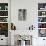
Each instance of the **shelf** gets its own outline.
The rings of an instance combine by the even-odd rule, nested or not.
[[[46,22],[37,22],[40,23],[46,23]]]
[[[42,16],[37,16],[40,17],[46,17],[46,15]]]
[[[7,22],[0,22],[1,23],[9,23]]]
[[[40,29],[46,29],[46,28],[37,28]]]
[[[37,10],[40,11],[46,11],[46,10]]]
[[[9,11],[7,10],[0,10],[1,11]]]
[[[0,16],[1,17],[9,17],[7,16]]]

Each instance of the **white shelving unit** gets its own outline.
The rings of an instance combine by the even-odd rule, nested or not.
[[[7,31],[7,33],[6,32],[5,33],[3,32],[4,34],[6,33],[7,37],[8,37],[8,24],[9,22],[8,21],[9,18],[8,18],[8,3],[0,3],[0,27],[1,29],[0,29],[1,31],[4,31],[4,30]],[[1,34],[1,32],[0,33],[2,36],[3,34]],[[3,29],[4,28],[4,29]]]
[[[46,37],[46,35],[45,34],[42,34],[40,33],[41,31],[45,31],[46,34],[46,3],[38,3],[38,32],[39,32],[39,34],[41,34],[39,35],[40,37]],[[40,8],[42,8],[41,10]],[[41,36],[40,35],[41,35]],[[43,35],[43,36],[42,36]]]
[[[9,26],[8,28],[9,23],[8,19],[9,21],[9,17],[8,14],[9,16],[8,11],[8,2],[6,3],[2,3],[4,2],[0,3],[0,31],[1,29],[0,33],[0,37],[1,35],[0,40],[0,45],[8,45],[8,30]],[[5,8],[5,6],[6,6],[6,7]],[[3,30],[3,28],[4,28],[4,29]]]

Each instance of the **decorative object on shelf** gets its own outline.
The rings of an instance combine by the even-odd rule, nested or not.
[[[8,3],[0,3],[0,10],[8,10]]]
[[[16,30],[16,26],[12,23],[11,24],[11,30]]]
[[[0,23],[0,29],[3,30],[8,30],[8,23]]]
[[[0,17],[0,22],[9,22],[7,21],[8,17]]]
[[[8,16],[8,11],[0,11],[0,16]]]
[[[23,21],[26,20],[26,16],[27,12],[26,9],[19,9],[18,12],[18,20],[22,21],[23,19]]]
[[[45,12],[42,12],[42,15],[45,15]]]
[[[8,6],[5,6],[5,10],[8,10]]]
[[[46,3],[38,3],[38,10],[46,10]]]
[[[38,22],[46,22],[46,17],[38,17]]]
[[[29,30],[34,30],[35,27],[32,25],[30,27],[29,25]]]
[[[38,16],[46,16],[46,11],[38,11]]]
[[[1,7],[0,5],[0,9],[1,11]]]
[[[40,8],[40,10],[44,10],[44,8]]]
[[[38,22],[42,22],[43,19],[40,17],[38,18]]]
[[[38,23],[38,28],[46,28],[46,23]]]
[[[46,29],[39,29],[39,37],[46,37]]]

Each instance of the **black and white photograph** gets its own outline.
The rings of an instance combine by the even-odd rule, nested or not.
[[[25,9],[19,9],[18,12],[18,20],[21,21],[25,21],[26,19],[27,14],[27,10]]]

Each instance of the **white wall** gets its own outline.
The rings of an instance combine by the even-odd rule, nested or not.
[[[37,31],[38,23],[38,19],[37,21],[38,17],[37,19],[38,15],[38,3],[45,3],[46,1],[46,0],[11,0],[11,22],[13,22],[16,26],[17,30],[21,30],[25,31],[24,30],[28,29],[29,26],[33,24],[35,27],[35,31],[37,34],[33,35],[35,36],[38,35],[38,30]],[[27,9],[27,17],[26,21],[18,21],[18,9]],[[37,40],[34,38],[33,39],[33,45],[38,46],[38,43],[42,43],[43,45],[43,41],[41,39],[43,38],[37,38],[36,36]],[[18,32],[19,32],[20,31],[18,31]],[[34,34],[34,33],[33,32],[33,34]],[[40,45],[39,44],[39,46],[40,46]]]
[[[11,12],[12,18],[11,16],[12,21],[12,23],[13,21],[16,26],[17,30],[25,30],[29,28],[29,26],[33,25],[31,24],[36,25],[34,24],[38,22],[36,22],[37,20],[37,2],[29,0],[15,0],[11,2]],[[18,9],[27,9],[27,16],[26,21],[18,21]],[[32,4],[32,2],[33,2],[33,3]]]
[[[44,3],[46,2],[46,0],[11,0],[11,22],[13,22],[16,26],[17,30],[25,30],[29,28],[30,25],[31,27],[32,23],[35,27],[36,30],[38,25],[36,24],[38,23],[37,19],[38,11],[37,12],[38,8],[38,3],[41,3],[39,2]],[[27,17],[26,21],[18,21],[18,9],[27,9]]]

